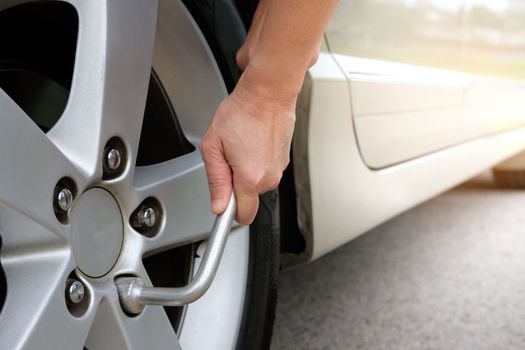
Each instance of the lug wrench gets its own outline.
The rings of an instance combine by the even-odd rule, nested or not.
[[[183,287],[172,288],[158,287],[148,287],[144,285],[144,281],[138,277],[120,277],[115,280],[121,305],[125,311],[131,314],[138,314],[143,310],[146,305],[180,306],[192,303],[204,295],[210,286],[214,279],[220,263],[227,239],[237,208],[235,196],[233,191],[230,200],[226,209],[223,214],[217,216],[214,223],[212,231],[209,237],[207,246],[197,272],[189,284]]]

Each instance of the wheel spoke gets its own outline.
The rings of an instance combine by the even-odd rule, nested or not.
[[[206,238],[212,227],[214,217],[210,211],[210,201],[204,164],[198,151],[194,151],[190,154],[158,165],[137,168],[135,175],[135,185],[140,197],[144,198],[150,196],[157,198],[161,203],[164,209],[165,221],[157,235],[147,240],[144,247],[145,252],[160,251],[179,245],[197,241]]]
[[[0,128],[0,158],[2,162],[0,169],[0,178],[2,182],[0,186],[0,203],[4,203],[43,225],[55,232],[59,232],[59,223],[55,217],[52,204],[53,195],[55,186],[60,179],[65,176],[73,178],[76,182],[78,187],[82,188],[84,181],[79,171],[74,167],[51,141],[15,103],[4,91],[0,89],[0,109],[2,113],[2,124]]]
[[[63,248],[67,244],[65,237],[54,232],[49,231],[48,229],[32,220],[28,220],[27,217],[12,208],[0,203],[0,233],[2,244],[1,256],[22,256],[44,251]]]
[[[161,306],[147,306],[142,313],[135,317],[130,317],[123,312],[118,300],[118,296],[114,294],[111,298],[107,298],[102,301],[97,311],[97,315],[94,322],[86,343],[86,347],[91,350],[106,349],[122,350],[157,349],[181,349],[174,330],[165,312]],[[141,264],[139,275],[151,285],[145,270]]]
[[[86,347],[91,350],[114,349],[114,350],[153,349],[180,349],[176,335],[162,307],[158,306],[147,307],[141,314],[136,317],[130,317],[124,314],[117,302],[105,299],[100,305],[92,328],[86,343]]]
[[[2,256],[2,265],[5,271],[7,282],[7,297],[0,318],[0,349],[81,349],[85,342],[94,314],[89,309],[82,317],[76,318],[71,315],[66,306],[64,291],[66,278],[73,267],[69,248],[64,247],[45,251],[28,252],[24,254]]]
[[[74,74],[68,105],[57,125],[49,132],[50,137],[83,169],[96,179],[101,175],[101,162],[104,146],[111,137],[116,136],[122,139],[127,148],[129,163],[134,164],[138,147],[150,74],[156,24],[157,0],[120,0],[88,1],[72,0],[79,14],[80,28]]]

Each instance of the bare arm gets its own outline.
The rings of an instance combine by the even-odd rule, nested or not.
[[[270,90],[276,93],[286,94],[288,98],[295,98],[300,91],[304,77],[306,71],[312,63],[312,58],[317,56],[318,49],[323,33],[337,2],[336,0],[268,0],[267,13],[252,59],[247,67],[245,76],[257,80],[259,86]]]
[[[304,79],[305,73],[317,55],[319,45],[325,28],[337,3],[337,0],[265,0],[259,6],[257,22],[260,28],[252,28],[247,38],[254,41],[253,48],[246,58],[247,65],[243,74],[232,94],[223,101],[217,110],[202,141],[201,148],[206,167],[212,202],[212,211],[217,214],[224,211],[233,187],[236,193],[238,204],[237,221],[246,224],[251,222],[255,216],[258,206],[258,195],[276,187],[289,161],[289,154],[295,119],[295,104]]]

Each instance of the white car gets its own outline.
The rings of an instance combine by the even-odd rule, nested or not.
[[[496,169],[497,178],[505,185],[522,186],[525,182],[525,99],[525,2],[518,0],[342,0],[326,33],[318,63],[310,69],[300,97],[290,165],[278,190],[262,196],[260,212],[252,226],[234,225],[228,237],[229,216],[221,216],[210,237],[214,218],[210,213],[207,180],[198,145],[217,104],[232,90],[240,74],[234,58],[258,0],[85,0],[46,1],[0,0],[0,349],[268,349],[276,310],[278,269],[310,262],[405,210],[511,157]]]

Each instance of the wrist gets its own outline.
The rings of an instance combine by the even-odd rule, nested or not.
[[[250,100],[265,103],[270,103],[276,106],[281,106],[287,108],[291,107],[295,108],[295,104],[299,93],[301,89],[304,78],[304,73],[300,76],[289,74],[278,69],[271,69],[257,66],[252,62],[250,62],[241,77],[236,87],[234,92]]]

